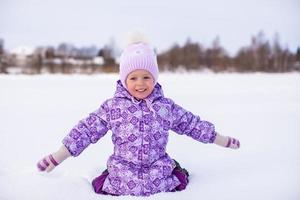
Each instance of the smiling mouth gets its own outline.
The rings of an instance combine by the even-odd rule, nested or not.
[[[135,91],[139,92],[145,92],[147,90],[145,89],[140,89]]]

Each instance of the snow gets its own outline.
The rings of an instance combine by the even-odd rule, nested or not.
[[[146,199],[180,200],[184,199],[227,200],[280,200],[284,199],[293,200],[300,200],[300,145],[300,73],[278,74],[241,74],[184,73],[170,74],[160,74],[159,81],[163,86],[165,94],[187,109],[207,120],[213,122],[220,133],[238,138],[241,142],[241,148],[237,150],[226,149],[215,145],[207,145],[199,143],[187,137],[170,132],[169,142],[167,152],[191,173],[190,183],[185,191],[173,193],[162,193],[151,196]],[[111,133],[110,132],[96,144],[89,146],[78,158],[70,158],[49,174],[37,172],[36,163],[41,157],[54,151],[60,147],[62,139],[76,123],[90,112],[94,111],[104,100],[112,96],[114,92],[117,75],[74,76],[54,75],[29,76],[21,75],[0,75],[0,82],[0,190],[0,200],[64,199],[116,199],[117,197],[98,195],[94,193],[90,183],[92,179],[105,169],[107,157],[112,153]],[[132,197],[124,196],[117,199],[141,199],[141,197]]]

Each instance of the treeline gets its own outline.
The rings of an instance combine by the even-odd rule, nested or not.
[[[296,52],[291,52],[288,48],[281,45],[277,35],[271,42],[265,38],[263,32],[259,32],[256,36],[252,37],[250,44],[241,48],[234,56],[230,56],[225,49],[220,44],[219,37],[213,41],[211,46],[206,48],[198,42],[194,42],[189,39],[182,45],[175,44],[167,50],[158,54],[158,62],[161,71],[167,70],[170,71],[175,71],[179,69],[190,70],[201,70],[208,69],[215,72],[283,72],[300,71],[300,46]],[[88,74],[108,72],[118,72],[118,59],[120,52],[112,39],[108,45],[104,45],[101,49],[94,46],[78,48],[70,44],[65,43],[61,44],[57,47],[39,47],[29,53],[25,48],[24,52],[6,52],[4,46],[4,41],[0,39],[0,73],[4,73],[8,74],[13,73],[38,74],[45,73],[81,73]]]
[[[196,70],[209,69],[215,72],[229,71],[242,72],[281,72],[300,71],[300,46],[296,52],[292,52],[287,48],[283,48],[280,43],[278,37],[274,38],[273,42],[266,40],[262,32],[261,32],[252,38],[250,45],[241,48],[235,56],[230,56],[224,48],[220,44],[219,38],[216,38],[212,43],[211,47],[205,49],[200,43],[192,42],[189,38],[184,45],[180,46],[176,44],[171,48],[158,56],[159,65],[164,69],[173,71],[179,68],[184,68],[188,70]]]

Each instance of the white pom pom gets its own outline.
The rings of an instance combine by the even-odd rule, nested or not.
[[[123,41],[122,47],[124,48],[131,44],[136,43],[142,42],[144,43],[148,43],[149,45],[149,40],[146,36],[142,31],[131,31],[133,32],[128,32],[126,35],[124,40]]]
[[[136,31],[138,32],[134,32],[129,35],[127,44],[137,43],[140,42],[148,43],[149,42],[147,37],[141,32]]]

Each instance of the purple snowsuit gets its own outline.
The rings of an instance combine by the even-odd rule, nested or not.
[[[170,99],[164,97],[161,86],[157,83],[152,93],[145,99],[139,101],[133,98],[123,86],[119,80],[114,97],[105,101],[98,110],[92,113],[86,118],[80,121],[63,140],[63,144],[67,147],[72,156],[78,156],[90,143],[95,143],[110,130],[112,131],[112,141],[114,145],[114,152],[109,158],[107,163],[108,175],[104,182],[102,190],[106,193],[118,195],[126,195],[145,196],[163,191],[173,191],[181,183],[178,179],[172,172],[175,167],[175,163],[166,152],[166,145],[168,141],[168,131],[171,130],[179,134],[184,134],[204,143],[212,143],[216,136],[214,125],[209,122],[201,120],[199,116],[196,116],[176,104]]]

